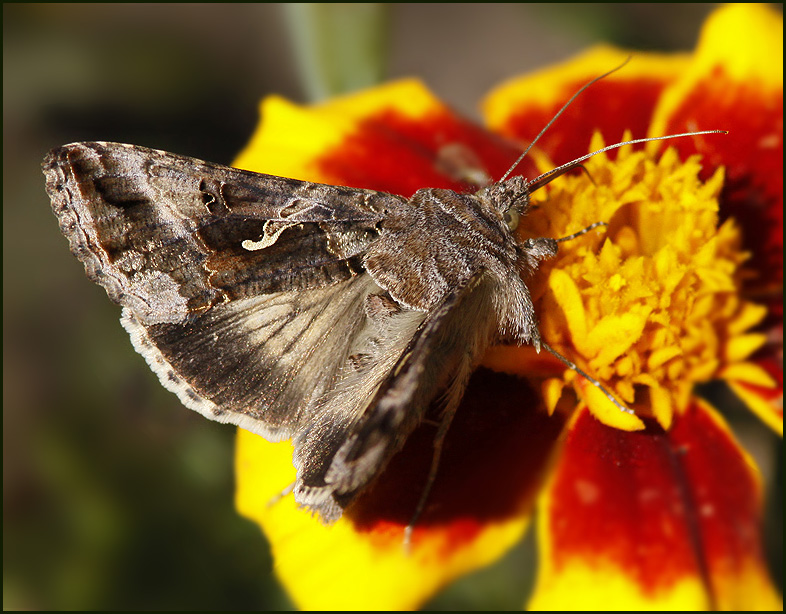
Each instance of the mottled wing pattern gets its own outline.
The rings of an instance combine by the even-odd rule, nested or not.
[[[377,235],[376,225],[390,211],[407,204],[403,198],[377,192],[310,183],[234,169],[160,151],[128,145],[95,142],[71,144],[51,151],[43,164],[53,208],[75,255],[83,262],[89,277],[106,288],[111,299],[130,309],[143,324],[179,322],[214,305],[265,293],[318,287],[348,279],[361,270],[360,254]]]
[[[376,224],[394,209],[407,204],[403,198],[377,192],[314,184],[238,170],[141,147],[107,143],[75,143],[50,152],[43,165],[53,208],[75,255],[83,262],[89,277],[103,286],[113,300],[124,307],[122,321],[134,343],[167,388],[175,392],[186,405],[215,420],[236,424],[274,440],[305,434],[319,409],[318,402],[349,372],[356,374],[370,352],[380,349],[378,326],[367,321],[368,297],[385,294],[362,269],[362,254],[378,233]],[[368,399],[349,394],[334,418],[339,432],[356,422],[358,407]]]

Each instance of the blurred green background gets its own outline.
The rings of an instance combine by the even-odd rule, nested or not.
[[[232,428],[212,423],[187,410],[159,385],[118,324],[119,311],[69,254],[44,192],[39,163],[49,148],[73,141],[91,139],[130,142],[229,164],[256,125],[258,101],[271,92],[304,102],[390,78],[418,75],[441,98],[471,117],[482,96],[502,80],[563,59],[600,40],[645,50],[691,50],[710,4],[497,4],[313,5],[165,5],[3,4],[4,58],[3,259],[4,287],[3,609],[284,609],[293,607],[274,580],[268,548],[257,527],[238,517],[233,509]],[[522,571],[532,558],[531,541],[526,541],[501,562],[457,583],[428,606],[434,609],[516,609],[522,606],[532,578]],[[741,435],[763,468],[766,480],[782,480],[782,448],[759,424],[741,416]],[[783,550],[780,519],[770,532],[777,554]],[[776,578],[782,575],[782,557],[773,555]]]

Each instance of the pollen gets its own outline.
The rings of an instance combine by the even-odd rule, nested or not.
[[[531,283],[544,339],[592,375],[640,416],[652,416],[667,429],[675,413],[686,409],[694,385],[717,377],[730,367],[743,363],[765,342],[764,336],[749,332],[765,311],[740,297],[741,265],[748,256],[741,249],[740,229],[731,218],[719,225],[718,198],[724,181],[722,168],[704,183],[698,178],[702,163],[697,156],[682,162],[671,148],[659,155],[623,146],[614,159],[601,153],[586,162],[586,172],[558,179],[532,198],[538,206],[522,225],[522,237],[563,237],[600,220],[609,226],[561,243],[558,256],[544,265]],[[641,428],[640,421],[621,423],[616,408],[601,395],[588,394],[587,382],[567,370],[562,378],[604,423],[628,429]],[[592,151],[604,146],[598,134],[592,142]]]

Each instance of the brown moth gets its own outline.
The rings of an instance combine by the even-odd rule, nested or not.
[[[52,150],[43,162],[47,190],[62,231],[90,278],[105,288],[111,300],[122,306],[122,321],[134,345],[166,387],[188,407],[216,421],[234,424],[274,441],[294,439],[295,500],[330,524],[371,484],[436,401],[441,417],[431,475],[413,519],[419,514],[436,471],[441,441],[464,391],[470,373],[488,346],[498,342],[543,345],[526,281],[542,260],[555,256],[560,239],[546,238],[520,240],[514,231],[530,207],[530,192],[581,163],[586,156],[530,181],[515,176],[481,188],[474,195],[426,187],[408,198],[375,191],[325,185],[240,170],[134,145],[82,141]]]

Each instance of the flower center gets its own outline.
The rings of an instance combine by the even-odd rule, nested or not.
[[[601,153],[586,163],[586,173],[558,179],[546,191],[532,195],[538,208],[519,224],[521,237],[564,237],[600,220],[610,225],[561,244],[557,258],[544,264],[530,282],[544,339],[599,380],[640,415],[652,414],[668,429],[674,412],[686,408],[693,385],[716,377],[723,368],[748,356],[732,351],[741,336],[764,315],[764,310],[740,299],[740,265],[748,256],[740,250],[740,232],[732,219],[718,227],[718,196],[724,180],[720,170],[705,183],[699,181],[700,161],[695,156],[682,163],[672,149],[658,156],[622,147],[615,161]],[[614,407],[593,407],[584,383],[573,371],[565,371],[560,378],[546,378],[547,399],[557,400],[552,390],[571,383],[601,421],[615,423]],[[485,363],[493,368],[525,373],[534,356],[529,352],[494,349]],[[594,138],[592,150],[602,147],[599,137]]]

